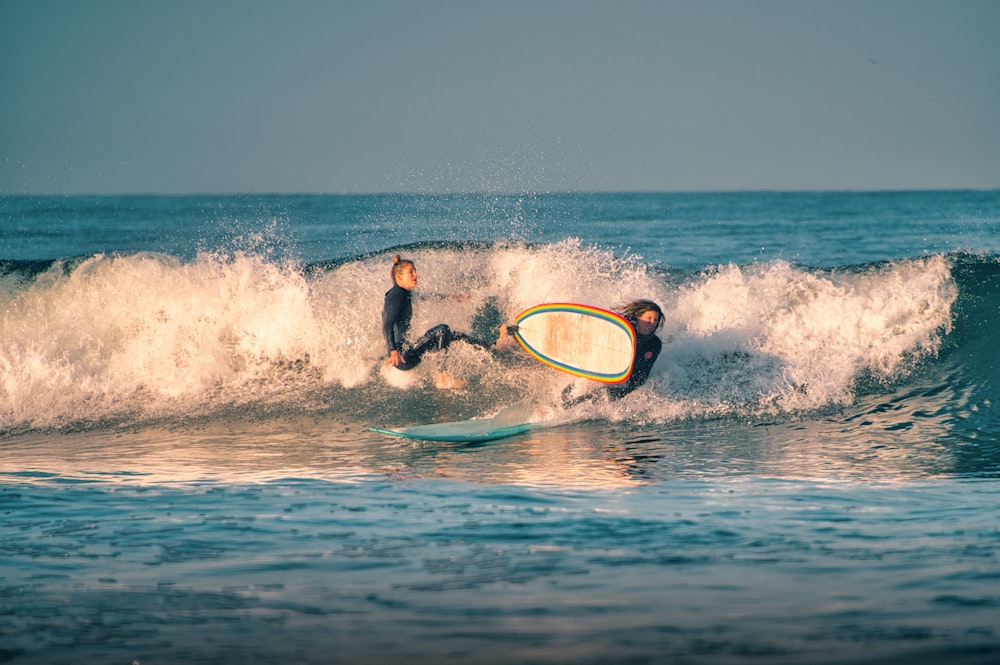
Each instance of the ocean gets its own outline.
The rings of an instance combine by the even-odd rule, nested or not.
[[[23,664],[377,663],[986,664],[1000,658],[1000,191],[912,191],[904,192],[811,192],[198,196],[0,196],[0,662]],[[441,323],[488,340],[522,310],[542,302],[578,302],[608,309],[634,298],[652,298],[664,309],[663,350],[647,384],[620,401],[596,400],[565,409],[559,395],[594,387],[516,352],[491,352],[458,342],[407,374],[385,367],[379,319],[393,254],[414,259],[420,275],[412,332]],[[490,443],[458,444],[403,440],[368,429],[485,417],[532,397],[541,429]],[[432,376],[442,369],[468,384],[459,390],[437,390]]]

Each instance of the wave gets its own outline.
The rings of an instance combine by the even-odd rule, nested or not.
[[[664,350],[647,385],[621,402],[592,404],[565,416],[669,422],[675,419],[822,415],[888,391],[930,391],[946,382],[959,404],[949,404],[950,413],[990,419],[987,387],[997,380],[1000,268],[996,256],[938,254],[873,264],[814,269],[781,261],[719,266],[693,274],[568,240],[550,244],[432,242],[387,249],[340,261],[302,265],[249,254],[204,253],[187,262],[165,254],[95,255],[62,262],[0,262],[0,434],[196,417],[243,407],[256,413],[320,411],[363,422],[414,422],[444,415],[467,417],[491,414],[520,395],[533,394],[558,413],[559,393],[573,379],[512,353],[491,353],[458,343],[406,375],[384,368],[379,318],[393,253],[415,259],[422,278],[412,328],[417,333],[441,322],[484,339],[495,339],[497,327],[528,307],[545,301],[575,301],[607,308],[640,296],[658,301],[665,311]],[[469,382],[469,389],[446,395],[431,388],[431,375],[442,367]],[[973,429],[996,431],[995,422],[978,422]]]

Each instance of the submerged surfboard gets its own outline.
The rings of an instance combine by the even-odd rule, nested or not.
[[[543,423],[533,423],[528,421],[533,407],[533,400],[528,398],[502,410],[493,418],[479,418],[461,421],[428,424],[397,428],[369,428],[369,431],[405,438],[437,442],[484,442],[505,438],[543,427]]]
[[[516,318],[514,336],[529,354],[549,366],[574,375],[606,383],[621,383],[631,375],[634,358],[636,339],[632,325],[616,313],[585,305],[569,303],[552,303],[538,305],[523,312]]]

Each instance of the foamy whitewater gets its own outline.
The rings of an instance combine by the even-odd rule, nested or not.
[[[996,407],[1000,362],[1000,192],[971,192],[145,197],[0,197],[0,543],[0,660],[13,663],[166,662],[744,663],[995,662],[1000,656],[1000,529],[997,525],[1000,425]],[[501,324],[541,302],[576,302],[608,308],[638,297],[656,300],[664,309],[663,350],[647,384],[621,401],[562,407],[561,394],[596,388],[514,351],[492,352],[458,343],[405,374],[385,366],[380,316],[393,253],[414,259],[420,276],[412,333],[443,323],[492,342]],[[392,439],[367,429],[485,417],[532,396],[540,430],[497,442],[466,446]],[[461,390],[436,390],[432,377],[442,369],[469,384]]]
[[[100,255],[54,264],[27,283],[11,284],[4,301],[3,430],[48,428],[93,422],[130,422],[216,411],[231,404],[299,402],[304,396],[329,388],[362,389],[383,384],[398,388],[430,384],[434,371],[445,368],[460,379],[513,392],[530,385],[533,396],[554,398],[569,379],[538,363],[506,369],[500,357],[462,344],[410,375],[385,368],[379,321],[390,256],[380,253],[306,275],[297,265],[269,263],[259,256],[200,254],[189,263],[162,254]],[[664,349],[644,398],[633,399],[629,409],[606,408],[605,418],[641,417],[660,422],[687,417],[792,413],[850,404],[859,378],[891,381],[926,356],[935,354],[949,331],[957,291],[948,257],[940,255],[845,271],[813,271],[780,260],[749,266],[723,265],[690,275],[663,275],[633,256],[620,258],[574,239],[536,247],[503,243],[486,247],[409,248],[406,253],[420,265],[421,281],[455,297],[420,297],[412,328],[421,331],[439,322],[495,339],[499,325],[539,302],[578,302],[604,307],[640,296],[654,299],[665,309]],[[495,395],[477,404],[481,416],[507,401]],[[477,314],[495,329],[476,324]],[[353,402],[350,390],[340,398]]]

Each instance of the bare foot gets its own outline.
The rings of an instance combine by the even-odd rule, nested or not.
[[[495,344],[495,348],[502,351],[511,348],[515,343],[515,339],[509,333],[507,324],[502,324],[499,329],[499,336]]]
[[[454,389],[460,389],[467,386],[467,382],[453,377],[445,372],[439,372],[435,374],[435,384],[436,388],[441,390]]]

